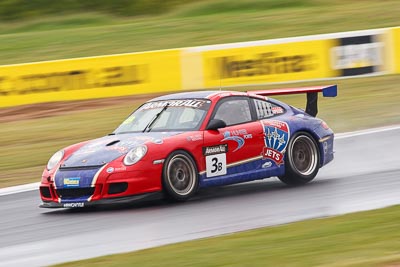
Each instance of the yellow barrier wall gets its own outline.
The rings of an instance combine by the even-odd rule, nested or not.
[[[0,67],[0,107],[4,107],[45,102],[87,99],[172,91],[203,89],[242,85],[252,85],[282,82],[313,80],[347,76],[372,75],[392,73],[400,73],[400,27],[348,32],[258,41],[206,46],[128,54],[5,66]]]
[[[204,83],[205,87],[213,87],[249,84],[303,80],[324,78],[336,76],[336,72],[330,68],[330,61],[329,50],[336,44],[336,40],[311,40],[305,41],[247,47],[231,48],[220,50],[203,51],[203,63]]]
[[[400,73],[400,27],[398,27],[392,30],[393,46],[394,50],[393,48],[395,63],[395,73]]]
[[[180,56],[180,49],[149,52],[67,60],[38,63],[4,66],[0,67],[0,107],[4,107],[45,102],[99,98],[138,94],[173,91],[181,89]]]

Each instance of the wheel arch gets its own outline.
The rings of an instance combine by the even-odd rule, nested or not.
[[[321,167],[323,166],[324,158],[323,147],[321,143],[319,141],[320,138],[315,132],[308,128],[303,127],[298,129],[292,133],[291,132],[290,139],[295,135],[302,132],[309,134],[312,137],[316,144],[318,148],[319,156],[319,167]]]
[[[186,148],[178,147],[176,148],[175,148],[168,153],[167,154],[165,158],[165,160],[173,153],[177,151],[183,151],[190,155],[191,159],[192,158],[196,165],[197,170],[199,170],[199,163],[195,156],[194,156],[192,152],[191,152]]]
[[[194,156],[191,152],[184,148],[182,148],[178,147],[168,152],[163,165],[161,176],[161,187],[163,191],[168,190],[166,183],[165,185],[164,173],[165,167],[166,169],[170,158],[174,153],[181,154],[185,153],[187,155],[183,155],[190,157],[196,171],[196,172],[193,173],[198,177],[196,178],[197,182],[194,186],[194,193],[196,193],[198,189],[198,187],[200,183],[200,176],[199,171],[198,164],[195,157]],[[189,197],[188,198],[176,199],[171,198],[176,201],[184,201],[188,199]],[[170,196],[169,199],[171,199]]]

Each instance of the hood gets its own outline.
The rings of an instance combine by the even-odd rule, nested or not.
[[[107,136],[89,141],[89,142],[73,153],[67,158],[61,166],[61,168],[82,167],[87,167],[100,166],[110,162],[127,153],[133,148],[142,144],[150,142],[157,144],[162,144],[164,138],[179,134],[179,132],[151,132],[149,133],[136,133],[113,135]]]

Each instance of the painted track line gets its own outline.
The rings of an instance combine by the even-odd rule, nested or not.
[[[335,140],[349,138],[363,135],[367,135],[372,134],[389,131],[398,130],[400,129],[400,125],[394,125],[390,126],[375,128],[364,130],[335,134]],[[0,196],[10,195],[13,194],[26,192],[36,190],[39,188],[40,182],[36,182],[38,183],[33,183],[15,186],[4,188],[0,188]]]
[[[363,130],[350,132],[342,133],[335,134],[335,139],[343,139],[358,136],[372,134],[383,132],[387,131],[398,130],[400,129],[400,125],[391,125],[393,126],[389,126],[374,128]]]
[[[0,196],[3,196],[13,194],[26,192],[36,190],[39,188],[40,182],[35,182],[37,183],[33,183],[15,186],[5,188],[1,188],[0,191]]]

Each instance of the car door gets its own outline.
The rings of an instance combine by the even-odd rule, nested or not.
[[[226,123],[226,127],[215,130],[206,130],[204,134],[204,142],[203,153],[206,169],[201,178],[202,184],[219,185],[240,182],[257,179],[261,177],[262,153],[264,145],[264,133],[262,124],[256,120],[254,115],[251,111],[251,103],[249,98],[245,96],[229,96],[222,99],[217,103],[210,119],[217,119],[222,120]]]

